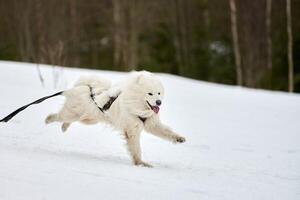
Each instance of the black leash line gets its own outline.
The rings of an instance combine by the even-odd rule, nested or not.
[[[1,118],[0,122],[7,122],[20,112],[24,110],[28,107],[34,104],[38,104],[42,102],[47,99],[51,98],[55,96],[61,95],[64,91],[59,91],[61,92],[58,92],[54,94],[47,96],[41,98],[35,101],[21,107],[11,113],[2,119]]]

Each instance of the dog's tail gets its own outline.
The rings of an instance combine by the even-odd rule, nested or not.
[[[60,95],[65,91],[61,91],[56,93],[55,94],[43,97],[33,102],[23,106],[19,108],[2,119],[1,118],[0,122],[7,122],[20,112],[24,110],[28,107],[34,104],[38,104],[42,102],[47,99]]]

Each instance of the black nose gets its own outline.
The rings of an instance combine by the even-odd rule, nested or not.
[[[156,100],[156,104],[159,106],[160,106],[162,102],[160,101],[162,100]]]

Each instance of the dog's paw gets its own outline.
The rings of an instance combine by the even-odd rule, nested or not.
[[[150,164],[142,161],[135,163],[135,165],[145,167],[152,168],[154,167]]]
[[[66,132],[68,128],[70,125],[70,123],[63,123],[61,127],[62,132]]]
[[[183,137],[179,136],[175,138],[175,143],[183,143],[187,140]]]
[[[51,114],[47,116],[45,120],[45,124],[47,124],[51,123],[55,121],[55,115],[53,114]]]

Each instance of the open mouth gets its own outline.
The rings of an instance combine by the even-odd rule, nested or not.
[[[147,101],[146,101],[148,105],[151,109],[152,110],[157,114],[158,113],[160,109],[159,106],[153,106]]]

